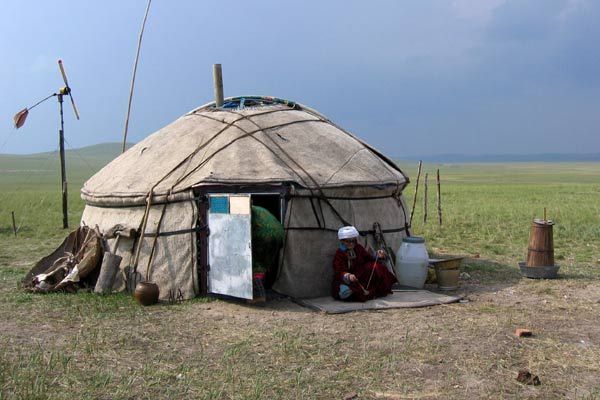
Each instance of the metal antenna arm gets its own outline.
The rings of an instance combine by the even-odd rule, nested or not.
[[[54,93],[37,102],[33,105],[27,108],[29,110],[30,110],[47,100],[51,98],[52,97],[57,96],[57,93]]]

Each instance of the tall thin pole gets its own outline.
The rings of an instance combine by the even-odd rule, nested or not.
[[[221,64],[214,64],[213,67],[214,92],[215,98],[215,103],[216,107],[222,107],[224,100],[223,84],[222,73],[222,69]]]
[[[423,221],[424,225],[427,221],[428,211],[428,173],[425,173],[424,184],[424,210]]]
[[[439,224],[441,227],[442,223],[442,217],[441,196],[441,186],[440,175],[440,171],[438,168],[436,173],[437,193],[437,202],[438,218]]]
[[[134,63],[128,104],[127,114],[126,116],[124,132],[122,148],[122,152],[125,152],[129,121],[131,109],[136,75],[141,46],[144,31],[146,22],[151,4],[151,0],[148,1],[141,28],[139,35],[136,55]]]
[[[64,128],[63,105],[63,94],[57,94],[59,104],[60,116],[59,144],[61,171],[62,202],[63,218],[63,229],[68,228],[68,199],[67,186],[66,173],[65,162],[64,139]]]
[[[413,199],[412,210],[411,209],[410,220],[412,224],[412,222],[416,204],[417,198],[418,189],[422,166],[422,160],[419,161],[418,169],[417,180],[416,179],[415,191]]]
[[[12,217],[12,221],[13,231],[16,238],[17,235],[17,230],[15,218],[15,214],[13,210],[11,213]]]

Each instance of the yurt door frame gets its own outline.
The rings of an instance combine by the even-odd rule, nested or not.
[[[252,271],[251,208],[254,199],[271,200],[279,199],[279,213],[274,214],[282,221],[285,215],[286,198],[289,188],[285,186],[263,186],[259,187],[239,186],[206,187],[196,188],[199,214],[198,226],[206,229],[198,229],[197,245],[199,286],[201,295],[212,294],[230,296],[238,298],[252,299]]]

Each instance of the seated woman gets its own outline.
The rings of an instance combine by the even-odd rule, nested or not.
[[[338,235],[340,243],[333,260],[333,267],[334,273],[332,287],[332,296],[336,299],[346,301],[358,301],[363,302],[378,297],[383,297],[391,293],[391,287],[397,281],[395,276],[390,272],[386,266],[376,261],[386,259],[386,253],[382,249],[372,254],[357,242],[359,234],[355,227],[351,226],[339,228]]]

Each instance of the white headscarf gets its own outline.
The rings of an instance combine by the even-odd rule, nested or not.
[[[359,233],[357,229],[353,226],[347,226],[340,228],[338,231],[338,240],[355,238],[359,237]]]

